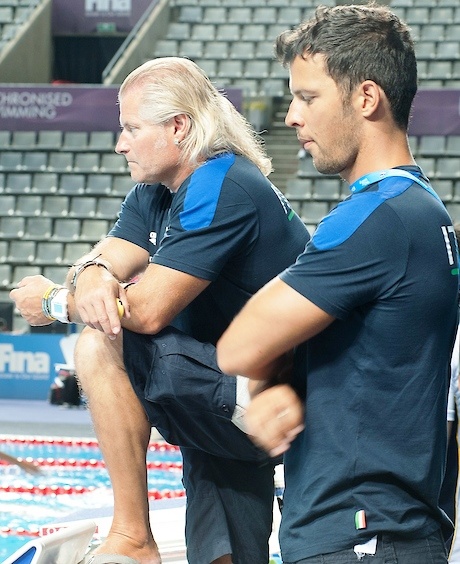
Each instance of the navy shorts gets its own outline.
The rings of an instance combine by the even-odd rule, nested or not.
[[[274,493],[273,475],[275,462],[253,444],[247,436],[231,422],[236,401],[236,378],[222,373],[217,366],[214,345],[201,343],[173,328],[168,327],[154,336],[133,333],[125,329],[123,334],[125,366],[133,387],[143,406],[151,423],[169,443],[181,446],[183,460],[183,480],[187,495],[186,524],[187,559],[190,564],[206,564],[225,554],[232,554],[233,564],[268,564],[268,540],[271,534]]]
[[[268,543],[272,528],[274,492],[273,481],[274,467],[270,464],[260,465],[249,462],[219,458],[195,449],[182,448],[182,452],[184,464],[183,479],[187,495],[186,518],[186,527],[187,563],[192,564],[206,564],[225,554],[232,554],[232,564],[267,564],[269,560],[269,550]]]
[[[137,334],[124,329],[123,336],[124,360],[127,372],[136,393],[143,405],[150,422],[168,442],[175,445],[198,449],[216,456],[247,461],[267,461],[267,455],[253,444],[246,434],[237,428],[231,421],[236,401],[236,378],[222,373],[217,366],[215,348],[212,344],[199,342],[174,328],[168,327],[155,335]]]

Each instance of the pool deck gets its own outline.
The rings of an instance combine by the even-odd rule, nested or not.
[[[7,399],[0,399],[0,435],[14,435],[43,437],[60,437],[95,438],[95,434],[93,429],[89,412],[86,408],[69,408],[53,405],[46,401]],[[161,550],[164,563],[186,564],[184,531],[185,521],[185,498],[150,501],[150,514],[155,536]],[[70,514],[63,521],[68,523],[87,519],[94,520],[103,536],[109,529],[113,507],[104,507],[99,511],[81,512]],[[274,532],[279,525],[279,514],[275,529],[270,542],[272,553],[278,552],[277,536]],[[161,436],[156,431],[152,429],[152,440],[161,440]]]
[[[9,434],[22,435],[94,438],[95,436],[88,410],[82,407],[76,408],[69,408],[53,405],[46,401],[9,399],[0,399],[0,434]]]
[[[47,401],[43,400],[0,399],[0,435],[10,434],[30,436],[48,436],[90,438],[95,438],[95,435],[89,412],[85,407],[67,407],[52,405]],[[152,434],[152,440],[163,440],[154,428]]]
[[[53,405],[46,401],[7,399],[0,399],[0,435],[72,438],[95,438],[95,434],[93,429],[89,412],[85,407],[69,408]],[[155,535],[161,550],[164,563],[186,564],[185,553],[185,543],[183,534],[185,521],[185,499],[152,501],[150,505],[151,519],[155,529]],[[89,519],[95,521],[102,536],[107,533],[111,520],[113,507],[102,507],[98,510],[82,511],[69,514],[62,520],[67,524]],[[152,434],[152,441],[161,439],[159,434],[153,429]]]

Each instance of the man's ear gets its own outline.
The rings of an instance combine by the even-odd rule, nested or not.
[[[180,144],[186,136],[190,128],[190,118],[185,114],[179,114],[173,117],[174,136]]]
[[[381,87],[371,80],[367,80],[360,84],[358,93],[359,97],[360,109],[363,117],[370,118],[381,108],[381,104],[383,103],[384,93]]]

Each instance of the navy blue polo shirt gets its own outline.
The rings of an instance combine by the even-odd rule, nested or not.
[[[119,219],[109,234],[129,241],[149,251],[151,262],[207,280],[212,283],[176,318],[174,325],[200,341],[215,343],[233,318],[252,294],[292,263],[304,249],[309,237],[307,229],[284,197],[253,163],[240,156],[226,153],[209,160],[193,172],[173,194],[164,186],[139,184],[126,196]]]
[[[450,219],[443,205],[430,193],[410,179],[390,177],[371,185],[342,202],[321,222],[303,254],[281,276],[282,280],[336,319],[328,328],[297,350],[295,384],[306,399],[305,431],[298,437],[285,457],[286,485],[281,533],[282,558],[290,562],[318,554],[343,550],[367,541],[378,533],[394,533],[411,538],[421,538],[449,523],[438,507],[438,497],[444,472],[446,439],[446,406],[450,359],[457,323],[458,266],[454,233]],[[408,167],[409,171],[421,175],[418,167]]]

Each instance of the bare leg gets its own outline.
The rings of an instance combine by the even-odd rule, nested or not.
[[[112,341],[98,331],[86,328],[82,333],[78,341],[75,352],[76,371],[82,388],[88,399],[90,411],[96,434],[111,480],[114,497],[114,518],[109,534],[104,542],[95,552],[107,554],[122,554],[136,559],[142,564],[160,564],[161,559],[150,529],[147,481],[146,454],[150,437],[151,429],[142,406],[134,392],[124,368],[122,350],[122,335]]]

